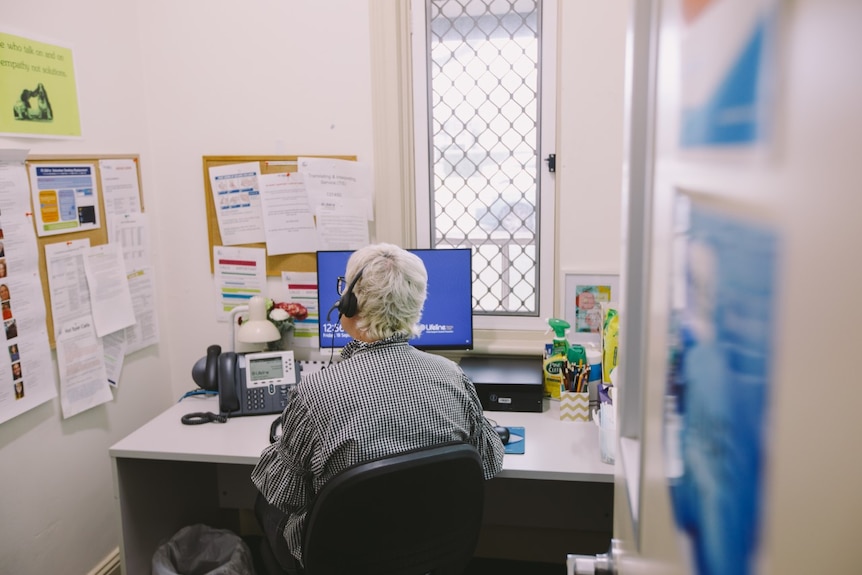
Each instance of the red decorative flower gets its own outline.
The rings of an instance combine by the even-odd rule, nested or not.
[[[295,302],[287,303],[282,302],[274,304],[274,307],[282,309],[295,319],[301,321],[308,317],[308,309],[303,305]]]
[[[308,317],[308,310],[304,305],[293,302],[275,302],[271,299],[267,299],[267,318],[274,323],[281,330],[284,326],[284,324],[293,325],[294,320],[301,321]],[[289,318],[285,318],[277,320],[272,317],[271,312],[275,309],[282,310],[288,314]],[[237,322],[240,326],[243,321],[242,315],[237,318]]]

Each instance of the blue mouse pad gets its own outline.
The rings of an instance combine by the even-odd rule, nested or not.
[[[525,431],[524,427],[508,427],[510,434],[509,442],[505,446],[505,454],[524,454],[525,450]]]

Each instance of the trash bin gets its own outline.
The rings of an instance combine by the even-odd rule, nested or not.
[[[254,575],[253,558],[250,550],[244,541],[230,530],[217,529],[201,524],[196,524],[182,528],[166,542],[158,547],[152,558],[152,575]]]

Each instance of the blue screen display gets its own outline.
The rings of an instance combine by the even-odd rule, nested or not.
[[[473,348],[473,318],[471,250],[467,248],[460,249],[413,249],[407,250],[421,258],[428,274],[427,295],[420,323],[424,328],[421,335],[412,339],[410,343],[417,348],[427,350],[468,350]],[[318,251],[317,259],[318,303],[320,312],[319,325],[319,348],[343,348],[351,339],[338,322],[338,310],[334,309],[340,298],[337,291],[338,276],[344,276],[351,251]]]

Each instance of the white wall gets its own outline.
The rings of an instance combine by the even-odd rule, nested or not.
[[[228,1],[188,2],[149,1],[138,3],[85,0],[72,4],[46,0],[35,19],[31,8],[4,5],[2,29],[70,46],[74,50],[85,137],[77,141],[0,138],[0,148],[29,147],[34,154],[140,153],[146,209],[152,220],[162,343],[128,357],[114,401],[64,421],[56,400],[0,425],[0,516],[0,572],[17,574],[86,573],[118,545],[117,510],[114,500],[108,448],[191,389],[190,368],[211,343],[227,344],[227,327],[213,320],[215,305],[209,265],[201,157],[210,154],[353,154],[371,161],[369,42],[366,3],[345,0],[323,3],[254,1],[240,5]]]
[[[118,545],[117,514],[112,485],[108,447],[164,409],[172,400],[167,348],[164,344],[128,356],[114,400],[64,421],[58,400],[53,400],[0,425],[0,573],[27,575],[87,572]],[[140,153],[147,210],[158,222],[159,199],[152,182],[154,170],[148,139],[141,60],[136,10],[134,3],[90,0],[71,3],[60,0],[46,0],[37,8],[3,1],[2,29],[73,48],[83,125],[82,140],[0,138],[1,148],[28,148],[35,154]],[[161,289],[158,295],[164,342],[172,333],[164,305],[166,293]],[[156,244],[156,259],[161,261],[163,253]],[[164,278],[164,267],[156,270]]]
[[[213,320],[215,304],[207,241],[202,162],[203,155],[284,154],[353,154],[373,164],[369,4],[352,0],[305,2],[298,0],[205,1],[147,0],[129,2],[44,0],[36,20],[31,7],[3,6],[2,29],[71,46],[75,53],[85,138],[75,141],[0,138],[0,148],[30,146],[33,154],[140,153],[146,208],[152,219],[161,337],[161,344],[128,357],[114,401],[64,421],[56,400],[0,425],[0,563],[3,571],[24,575],[88,572],[119,543],[108,447],[193,388],[189,369],[211,343],[228,344],[228,327]],[[561,236],[560,267],[617,270],[619,263],[619,204],[622,114],[624,7],[585,0],[566,0],[560,10],[562,43],[560,101],[561,113],[559,187],[562,222],[580,220],[584,202],[596,210],[607,226],[566,227]]]
[[[371,101],[368,5],[354,0],[315,2],[258,0],[240,5],[234,1],[182,2],[155,0],[140,3],[141,42],[144,54],[145,100],[155,171],[147,185],[158,193],[164,204],[157,226],[163,251],[164,307],[174,339],[171,351],[172,394],[176,397],[195,387],[189,376],[192,364],[214,343],[228,347],[228,327],[213,318],[216,305],[209,261],[202,161],[203,155],[306,154],[355,154],[359,160],[372,163]],[[278,281],[270,279],[270,295],[277,295]]]
[[[558,64],[559,69],[557,187],[559,213],[557,221],[558,237],[557,250],[560,270],[591,273],[600,272],[619,272],[621,251],[620,206],[622,183],[621,165],[623,150],[623,103],[625,36],[629,8],[627,2],[597,2],[590,0],[562,0],[559,9],[560,29],[558,33],[561,55]]]

